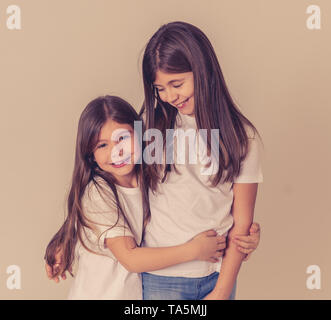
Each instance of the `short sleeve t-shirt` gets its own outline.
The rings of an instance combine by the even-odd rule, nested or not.
[[[187,161],[190,155],[188,146],[186,143],[185,152],[186,163],[182,164],[175,162],[179,174],[172,169],[164,183],[160,183],[158,190],[155,194],[150,192],[151,219],[145,230],[144,245],[150,247],[174,246],[188,241],[201,232],[212,229],[220,234],[226,234],[233,224],[233,218],[230,212],[233,201],[233,192],[232,187],[233,183],[258,183],[264,181],[261,168],[260,143],[256,137],[250,137],[249,142],[249,151],[242,165],[240,173],[233,182],[221,183],[214,187],[210,185],[210,174],[206,174],[206,169],[202,161],[192,164]],[[160,270],[149,272],[157,275],[183,277],[201,277],[209,275],[215,271],[219,271],[220,265],[198,260],[179,264]],[[175,129],[182,129],[186,132],[191,129],[197,130],[195,118],[190,116],[178,114]],[[176,149],[177,144],[175,140],[174,145],[175,155],[179,153]],[[192,145],[198,149],[195,141]],[[182,148],[177,150],[182,152]]]
[[[92,228],[92,230],[84,226],[83,240],[86,247],[95,252],[90,252],[79,242],[76,247],[76,258],[78,261],[78,269],[72,286],[69,293],[68,299],[89,299],[130,300],[142,300],[142,287],[140,275],[136,273],[131,273],[124,268],[105,245],[105,239],[121,236],[128,236],[133,237],[138,245],[141,243],[143,222],[142,203],[142,198],[140,188],[125,188],[120,186],[116,186],[120,200],[131,228],[117,212],[116,208],[110,197],[111,191],[105,192],[97,188],[93,182],[90,182],[86,189],[82,199],[82,206],[85,216],[90,220],[89,224]],[[98,182],[106,189],[110,189],[103,180],[98,178]]]

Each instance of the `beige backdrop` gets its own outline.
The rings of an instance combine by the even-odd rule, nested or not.
[[[22,10],[22,30],[12,32],[6,28],[6,8],[14,2],[7,0],[0,0],[0,110],[1,168],[0,299],[65,299],[71,280],[56,285],[45,277],[43,257],[45,246],[63,221],[65,196],[71,179],[77,122],[81,111],[90,100],[99,95],[114,94],[125,98],[138,109],[143,99],[143,93],[140,67],[143,48],[150,36],[164,23],[176,20],[186,21],[200,27],[213,43],[230,89],[241,109],[258,128],[265,143],[264,176],[265,182],[260,186],[256,207],[256,220],[262,224],[262,238],[259,248],[249,261],[243,265],[239,276],[237,299],[331,299],[330,214],[330,172],[331,154],[330,141],[331,25],[331,2],[327,0],[213,0],[204,1],[198,0],[123,0],[119,1],[103,0],[15,0]],[[322,15],[322,29],[313,31],[306,28],[306,8],[312,4],[320,5]],[[21,268],[22,290],[8,290],[6,284],[8,276],[6,270],[9,265],[17,265]],[[309,265],[318,265],[321,270],[321,290],[310,290],[305,286],[308,275],[306,270]]]

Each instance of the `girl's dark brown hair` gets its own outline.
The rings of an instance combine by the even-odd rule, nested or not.
[[[71,186],[67,202],[67,216],[63,225],[48,244],[45,255],[45,259],[48,265],[53,266],[56,261],[55,256],[60,248],[62,251],[62,268],[52,275],[56,276],[66,270],[70,272],[75,256],[75,249],[78,239],[86,249],[92,252],[90,248],[84,243],[83,237],[84,227],[92,229],[89,224],[90,220],[85,216],[82,207],[82,198],[89,183],[93,183],[101,195],[110,194],[112,199],[104,199],[114,202],[117,207],[118,215],[121,215],[130,228],[130,225],[120,203],[115,183],[115,179],[111,174],[100,169],[94,159],[93,152],[96,147],[100,131],[103,125],[110,119],[118,123],[128,124],[134,129],[134,121],[141,121],[138,115],[132,106],[122,99],[114,96],[107,96],[97,98],[89,103],[82,113],[79,122],[76,143],[75,161]],[[137,175],[139,184],[142,191],[143,202],[144,222],[148,221],[150,214],[148,196],[148,184],[142,173],[144,164],[136,164],[134,169]],[[101,177],[109,188],[108,192],[98,181]]]
[[[212,185],[216,186],[221,180],[225,182],[230,181],[239,174],[242,162],[248,151],[248,137],[245,125],[251,128],[254,133],[258,133],[254,126],[237,108],[230,95],[223,76],[217,57],[209,40],[201,30],[190,24],[183,22],[174,22],[164,25],[152,36],[145,49],[142,68],[145,98],[140,114],[146,114],[146,129],[156,128],[162,131],[165,140],[166,134],[166,129],[174,129],[178,110],[169,104],[162,101],[159,97],[157,89],[153,84],[158,70],[167,73],[178,73],[193,72],[194,80],[194,97],[196,125],[198,129],[206,129],[210,133],[212,129],[219,129],[219,169],[212,179]],[[147,167],[148,174],[151,179],[151,189],[155,190],[159,181],[164,181],[172,166],[166,165],[163,170],[163,165],[154,164]],[[211,138],[209,133],[207,141],[207,149],[211,150]]]

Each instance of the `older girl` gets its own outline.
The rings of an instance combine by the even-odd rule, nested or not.
[[[246,255],[236,249],[236,237],[247,236],[253,219],[254,207],[258,185],[263,180],[260,163],[258,133],[254,126],[239,110],[235,105],[226,86],[218,60],[210,42],[204,33],[193,25],[182,22],[174,22],[162,26],[152,37],[147,44],[143,59],[143,75],[145,99],[141,113],[146,118],[146,129],[159,129],[166,138],[169,129],[198,130],[207,130],[208,135],[205,144],[208,156],[206,159],[209,167],[201,163],[196,164],[182,163],[176,160],[172,163],[153,164],[146,169],[152,179],[150,196],[151,220],[145,230],[144,245],[148,247],[156,247],[177,245],[190,239],[193,235],[206,229],[214,229],[220,234],[228,233],[228,246],[220,268],[206,261],[191,261],[143,274],[143,285],[144,299],[226,299],[233,298],[236,279],[243,259]],[[212,132],[216,132],[217,144],[213,147]],[[193,139],[193,146],[195,150],[197,139]],[[164,154],[169,151],[164,143]],[[184,151],[177,147],[177,154]],[[184,157],[189,158],[187,149]]]

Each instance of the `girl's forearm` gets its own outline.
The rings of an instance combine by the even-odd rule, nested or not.
[[[233,189],[234,199],[232,207],[232,213],[234,221],[234,224],[228,235],[228,246],[225,252],[225,255],[222,261],[219,277],[213,292],[217,297],[217,299],[228,299],[230,295],[245,255],[237,250],[236,245],[231,239],[236,235],[249,235],[249,230],[253,220],[255,203],[258,185],[257,183],[239,184],[233,184]]]
[[[162,269],[173,265],[190,261],[195,259],[196,254],[195,249],[189,242],[184,244],[176,246],[168,247],[154,248],[140,247],[136,247],[128,252],[124,262],[123,259],[121,262],[128,271],[138,273],[152,271]]]
[[[225,252],[225,256],[223,257],[222,262],[220,273],[216,284],[214,290],[214,292],[218,299],[228,299],[230,296],[242,263],[243,259],[245,258],[245,254],[238,251],[236,244],[231,241],[231,236],[236,233],[230,232],[228,239],[228,246]],[[230,231],[235,231],[234,229]],[[236,234],[239,234],[238,231]]]

